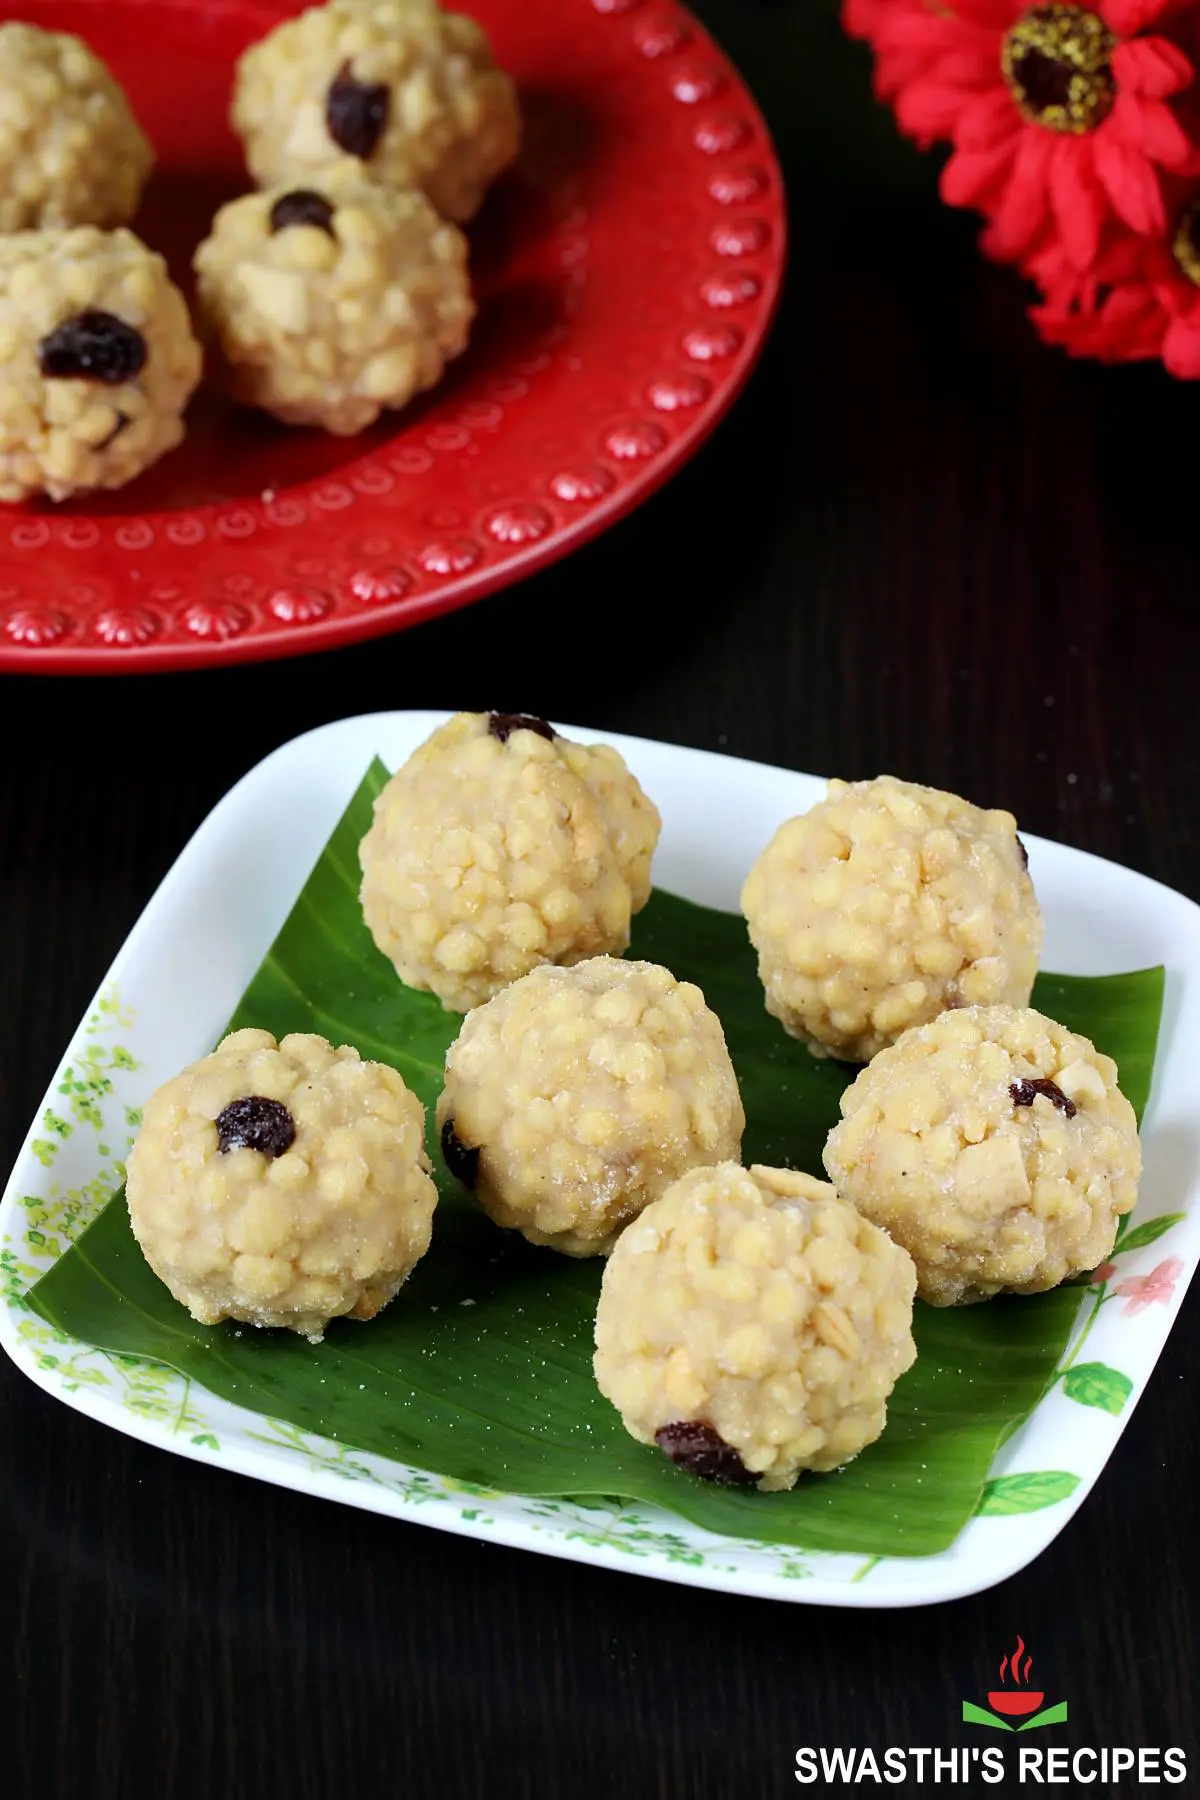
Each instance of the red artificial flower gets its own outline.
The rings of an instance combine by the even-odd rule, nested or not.
[[[1183,379],[1200,379],[1200,194],[1179,209],[1173,229],[1164,239],[1145,239],[1117,230],[1103,243],[1092,268],[1080,274],[1056,247],[1030,259],[1029,271],[1041,288],[1042,302],[1031,309],[1031,317],[1045,341],[1065,348],[1070,354],[1112,363],[1160,358],[1171,374]]]
[[[1191,171],[1200,166],[1190,138],[1170,102],[1193,83],[1193,63],[1178,45],[1156,30],[1175,0],[1092,0],[1089,6],[1054,1],[1032,6],[1009,0],[847,0],[848,29],[868,37],[877,54],[877,89],[892,99],[900,126],[920,141],[949,140],[954,150],[942,174],[942,198],[981,211],[989,223],[982,245],[997,260],[1019,262],[1059,242],[1071,266],[1083,271],[1096,258],[1105,226],[1116,220],[1142,236],[1162,232],[1167,224],[1160,171]]]
[[[926,0],[844,0],[842,22],[848,34],[869,43],[874,53],[874,91],[881,100],[893,103],[898,126],[923,149],[948,138],[962,104],[956,79],[964,73],[963,52],[988,47],[986,33],[981,44],[971,45],[972,27]],[[912,91],[919,96],[915,109],[909,104]],[[940,107],[933,99],[934,94],[943,98]]]
[[[1162,258],[1160,243],[1119,232],[1103,243],[1091,268],[1081,272],[1071,264],[1060,245],[1054,245],[1028,259],[1027,271],[1041,289],[1040,303],[1030,308],[1030,317],[1045,342],[1066,349],[1071,356],[1093,358],[1110,364],[1157,358],[1161,354],[1168,318],[1157,299],[1156,286],[1146,278],[1147,250],[1155,263]]]

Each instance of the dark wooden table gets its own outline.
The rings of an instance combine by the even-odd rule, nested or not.
[[[933,166],[900,147],[867,98],[867,62],[807,0],[706,0],[700,9],[747,72],[775,126],[793,198],[793,274],[775,337],[757,378],[715,440],[659,497],[600,541],[519,589],[396,639],[310,660],[165,678],[0,683],[0,1162],[6,1169],[72,1027],[136,915],[196,825],[235,779],[281,740],[331,718],[374,708],[500,704],[813,770],[864,776],[886,769],[1012,807],[1028,828],[1115,858],[1200,897],[1197,547],[1194,433],[1200,395],[1153,371],[1075,367],[1034,342],[1015,280],[976,261],[970,222],[936,206]],[[797,1744],[948,1745],[962,1740],[957,1703],[980,1688],[1019,1629],[1049,1686],[1070,1696],[1073,1743],[1179,1744],[1198,1757],[1196,1617],[1187,1576],[1200,1447],[1193,1394],[1195,1294],[1097,1490],[1054,1546],[1027,1572],[977,1599],[908,1614],[833,1612],[717,1596],[475,1544],[275,1490],[142,1447],[53,1404],[0,1359],[0,1792],[14,1800],[184,1800],[285,1793],[298,1800],[360,1794],[730,1799],[790,1792]]]

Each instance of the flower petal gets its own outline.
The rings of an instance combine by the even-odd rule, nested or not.
[[[1110,129],[1111,118],[1093,134],[1095,170],[1117,214],[1133,230],[1145,236],[1165,230],[1165,211],[1157,175],[1144,155],[1128,146]]]
[[[983,209],[990,199],[995,199],[1014,159],[1016,147],[1015,141],[1008,141],[987,150],[975,151],[955,151],[943,169],[940,182],[941,197],[948,205]]]
[[[979,249],[989,260],[1004,264],[1014,264],[1022,274],[1028,274],[1032,262],[1047,252],[1050,246],[1057,241],[1048,209],[1042,225],[1035,233],[1034,237],[1024,248],[1014,255],[1012,244],[1005,231],[997,235],[993,224],[986,224],[977,241]]]
[[[926,79],[910,81],[896,96],[895,107],[897,121],[904,132],[919,136],[950,139],[963,107],[963,96],[957,88]]]
[[[1131,1277],[1113,1288],[1116,1295],[1132,1297],[1126,1311],[1133,1311],[1154,1302],[1167,1304],[1173,1296],[1174,1287],[1185,1266],[1177,1256],[1162,1261],[1145,1276]],[[1194,328],[1200,336],[1200,326],[1193,326],[1193,320],[1189,318],[1187,332],[1181,329],[1177,334],[1177,355],[1181,361],[1186,362],[1193,354],[1190,344],[1185,341],[1190,338]],[[1196,369],[1188,373],[1187,378],[1193,378],[1195,373],[1200,373],[1200,362]]]
[[[968,100],[962,107],[953,137],[958,148],[967,150],[986,149],[1003,140],[1014,136],[1020,128],[1021,120],[1008,88],[999,87]]]
[[[1174,0],[1098,0],[1097,8],[1112,31],[1120,37],[1133,37],[1157,20],[1172,4]]]
[[[1192,146],[1182,126],[1169,106],[1162,101],[1131,94],[1120,94],[1115,102],[1108,128],[1133,149],[1139,150],[1152,161],[1176,170],[1186,164],[1193,153]]]
[[[1000,260],[1017,261],[1031,248],[1046,223],[1049,206],[1047,176],[1054,145],[1054,134],[1029,126],[1021,136],[1010,177],[991,222],[988,253]]]
[[[879,18],[879,10],[878,0],[844,0],[841,12],[841,22],[843,30],[852,38],[869,41],[873,35]]]
[[[999,68],[1001,34],[995,29],[984,28],[953,16],[927,10],[923,5],[915,6],[898,5],[889,0],[882,6],[874,0],[873,22],[867,35],[872,37],[877,46],[905,44],[932,54],[956,51],[988,58],[994,74]],[[856,20],[864,23],[873,0],[846,0],[847,7],[853,6]]]
[[[1000,85],[998,46],[983,53],[957,44],[953,49],[948,50],[937,56],[931,70],[938,79],[971,91],[986,89],[990,90]]]
[[[1124,350],[1119,360],[1138,360],[1156,356],[1160,353],[1166,319],[1151,297],[1142,290],[1127,288],[1116,290],[1103,308],[1102,325],[1110,340],[1119,336]]]
[[[1077,269],[1067,255],[1060,239],[1053,235],[1047,247],[1028,259],[1027,271],[1046,295],[1064,301],[1075,299],[1080,305],[1095,306],[1097,289],[1131,287],[1150,295],[1155,291],[1147,266],[1154,263],[1157,247],[1151,242],[1133,235],[1111,218],[1107,222],[1095,260],[1087,270]]]
[[[891,56],[877,58],[873,76],[873,89],[879,99],[890,100],[913,80],[923,77],[927,72],[922,62],[908,57]]]
[[[1081,326],[1079,320],[1071,314],[1047,305],[1035,305],[1027,309],[1027,315],[1037,330],[1044,343],[1064,348],[1072,355],[1086,355],[1091,353],[1090,332],[1088,326]]]
[[[980,25],[997,27],[1005,31],[1020,14],[1023,8],[1019,0],[957,0],[956,13]]]
[[[1072,310],[1069,304],[1062,303],[1030,308],[1028,313],[1045,342],[1062,347],[1072,356],[1093,358],[1107,364],[1141,360],[1157,355],[1162,334],[1160,321],[1158,331],[1114,329],[1106,309],[1100,312],[1085,308]]]
[[[1163,319],[1145,285],[1136,278],[1123,287],[1113,288],[1110,282],[1098,280],[1095,268],[1080,273],[1070,265],[1059,242],[1052,240],[1050,247],[1031,258],[1026,271],[1038,281],[1043,302],[1029,313],[1045,342],[1061,345],[1073,355],[1097,357],[1104,361],[1124,361],[1156,353],[1163,329]],[[1132,308],[1113,309],[1118,295],[1130,297]],[[1104,1279],[1103,1271],[1096,1271],[1092,1280]],[[1115,1273],[1115,1264],[1103,1266]]]
[[[1087,139],[1064,134],[1055,141],[1048,169],[1048,186],[1051,205],[1064,248],[1071,263],[1080,270],[1087,269],[1097,255],[1101,229],[1107,210],[1105,194],[1096,174],[1091,146]]]
[[[1193,75],[1192,65],[1181,49],[1162,37],[1153,36],[1119,43],[1111,56],[1111,66],[1118,85],[1121,89],[1160,99],[1176,94],[1188,85]]]

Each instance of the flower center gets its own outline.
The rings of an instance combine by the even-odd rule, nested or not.
[[[1054,131],[1080,134],[1098,127],[1111,108],[1116,90],[1109,60],[1116,41],[1099,16],[1076,5],[1058,3],[1036,7],[1024,13],[1007,34],[1001,52],[1002,71],[1024,119]]]
[[[1180,217],[1172,244],[1174,257],[1183,274],[1195,285],[1200,286],[1200,196],[1188,204]]]

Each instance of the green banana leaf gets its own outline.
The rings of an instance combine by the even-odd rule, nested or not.
[[[789,1495],[716,1488],[674,1469],[661,1455],[631,1440],[591,1379],[592,1323],[602,1269],[534,1248],[490,1225],[445,1175],[431,1126],[444,1055],[460,1023],[431,997],[403,988],[375,948],[360,917],[358,847],[387,771],[377,762],[366,776],[231,1023],[318,1032],[395,1066],[430,1110],[430,1145],[441,1191],[433,1247],[395,1302],[371,1324],[336,1323],[318,1347],[288,1333],[196,1325],[150,1272],[132,1236],[124,1203],[117,1196],[28,1297],[38,1315],[88,1344],[170,1365],[225,1399],[315,1433],[455,1479],[522,1495],[609,1497],[658,1505],[720,1535],[871,1555],[923,1555],[946,1548],[977,1509],[995,1450],[1047,1390],[1078,1311],[1078,1289],[958,1310],[917,1309],[918,1361],[896,1388],[884,1437],[838,1474],[805,1478]],[[723,1023],[747,1107],[746,1158],[821,1171],[820,1151],[852,1069],[812,1060],[764,1011],[754,961],[741,920],[658,891],[637,921],[631,954],[659,961],[700,984]],[[1094,979],[1044,976],[1034,998],[1050,1013],[1091,1036],[1119,1060],[1125,1088],[1140,1110],[1148,1093],[1162,994],[1161,970]]]

